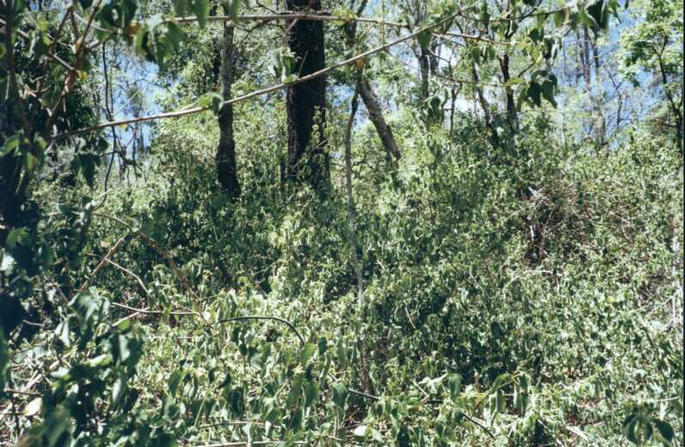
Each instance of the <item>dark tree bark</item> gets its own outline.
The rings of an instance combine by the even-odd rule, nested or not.
[[[224,105],[219,113],[219,118],[220,136],[216,156],[216,163],[218,178],[223,190],[231,198],[239,197],[240,192],[240,188],[237,177],[237,173],[235,149],[235,142],[233,134],[233,109],[232,105]],[[221,65],[222,95],[224,99],[231,98],[232,73],[234,53],[233,48],[233,41],[234,27],[225,25],[224,32],[223,45],[221,55]]]
[[[4,227],[13,227],[21,205],[24,200],[23,196],[20,191],[21,171],[21,166],[17,157],[14,153],[10,153],[0,158],[0,224],[0,241],[4,241],[6,233]],[[16,106],[16,102],[13,98],[9,100],[3,100],[0,106],[0,147],[5,144],[6,139],[16,134],[19,130],[19,119],[15,110]],[[3,63],[0,68],[5,73],[9,72]],[[1,87],[3,92],[6,90],[7,86],[4,82]]]
[[[513,90],[509,87],[505,87],[506,105],[507,119],[508,123],[512,128],[516,128],[518,124],[517,108],[515,102]],[[504,54],[500,59],[500,66],[502,74],[503,83],[506,84],[511,79],[510,70],[510,59],[508,54]]]
[[[309,81],[288,87],[287,94],[288,138],[288,155],[287,178],[292,179],[307,179],[317,191],[322,192],[328,189],[330,183],[329,172],[329,163],[324,134],[325,120],[325,77],[321,76]],[[323,21],[297,20],[290,24],[288,39],[289,47],[294,54],[296,59],[295,70],[299,76],[306,76],[325,67]],[[287,10],[298,11],[309,9],[316,11],[321,9],[321,0],[286,0]]]

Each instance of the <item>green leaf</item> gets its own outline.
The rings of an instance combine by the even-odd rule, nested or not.
[[[550,80],[546,80],[542,85],[542,96],[548,101],[555,107],[557,106],[554,96],[556,89],[556,84]]]
[[[516,77],[510,79],[505,83],[505,87],[509,88],[516,85],[525,84],[526,82],[525,80],[521,78]]]
[[[219,386],[218,388],[223,388],[230,385],[232,381],[232,377],[230,373],[227,369],[226,374],[222,382]]]
[[[21,228],[16,228],[11,231],[8,235],[6,239],[6,246],[11,249],[16,248],[18,245],[27,243],[29,240],[29,234],[26,228],[20,227]]]
[[[206,23],[206,18],[208,17],[210,8],[209,0],[193,0],[193,6],[192,4],[193,13],[197,16],[200,27],[203,28]]]
[[[447,382],[450,394],[450,397],[454,400],[457,396],[460,391],[462,382],[462,376],[458,374],[452,374],[448,377]]]
[[[430,31],[427,30],[418,34],[416,37],[419,44],[423,52],[428,52],[430,43],[432,39],[432,35]]]
[[[6,139],[4,144],[0,150],[0,156],[5,156],[14,151],[20,144],[22,140],[22,137],[18,135],[13,135]]]
[[[317,349],[317,345],[311,343],[307,343],[302,349],[301,354],[301,364],[306,365],[309,360],[316,350]]]
[[[131,353],[130,345],[128,336],[120,334],[116,336],[116,353],[117,351],[119,361],[123,363],[130,357]]]
[[[237,20],[240,6],[240,0],[223,0],[223,7],[226,14],[233,20]]]
[[[188,0],[173,0],[173,2],[174,10],[177,16],[183,16],[188,12],[190,8],[189,7]]]
[[[24,408],[23,415],[26,416],[33,416],[39,413],[42,407],[42,398],[39,397],[34,399]]]
[[[504,398],[504,395],[500,389],[496,393],[496,408],[497,412],[502,413],[506,410],[506,402]]]
[[[68,320],[65,320],[59,324],[55,330],[55,334],[60,342],[67,348],[71,347],[71,343],[69,335],[70,334]]]
[[[336,406],[344,410],[346,400],[347,400],[349,394],[347,389],[345,385],[340,382],[335,383],[332,388],[333,394],[332,399]]]
[[[6,341],[3,331],[0,330],[0,396],[3,396],[6,382],[8,378],[8,374],[10,366],[10,361],[9,348]]]
[[[588,14],[594,21],[597,26],[602,29],[606,29],[608,25],[608,15],[606,10],[606,6],[604,0],[597,0],[585,8]]]
[[[320,355],[325,353],[326,352],[328,347],[327,345],[327,341],[325,337],[321,337],[318,341],[318,350]]]
[[[503,373],[496,377],[490,389],[492,391],[498,390],[510,377],[510,373]]]
[[[92,4],[92,0],[79,0],[79,3],[83,9],[85,9],[89,8]]]
[[[527,90],[527,97],[532,100],[535,105],[541,106],[541,87],[539,83],[535,82],[531,82]]]
[[[224,100],[224,98],[220,95],[214,92],[211,96],[211,107],[214,113],[218,114],[222,108],[222,104]]]
[[[553,19],[556,27],[561,27],[564,23],[566,19],[567,11],[563,10],[565,11],[560,11],[553,14]]]
[[[353,431],[353,435],[359,438],[364,438],[366,434],[367,428],[367,426],[365,425],[360,425]]]
[[[637,426],[641,419],[636,415],[632,414],[625,419],[623,425],[623,430],[622,428],[623,433],[629,441],[635,444],[639,444],[640,442],[637,436],[636,430]]]
[[[24,157],[24,168],[29,172],[33,171],[36,166],[38,163],[38,159],[32,154],[28,152],[27,152]]]
[[[664,439],[670,443],[674,437],[674,431],[671,425],[663,420],[657,419],[653,419],[652,421],[656,427],[659,433]]]
[[[244,409],[243,388],[237,387],[230,390],[226,395],[228,401],[231,409],[233,413],[237,416],[242,416]]]
[[[115,381],[112,387],[112,400],[111,404],[112,408],[117,408],[120,402],[126,391],[127,387],[127,383],[125,377],[119,376]]]
[[[168,384],[169,394],[174,395],[182,379],[185,377],[186,373],[182,370],[175,370],[169,378]]]
[[[316,398],[317,394],[316,384],[311,380],[306,380],[303,385],[305,398],[305,406],[308,406],[312,404]]]

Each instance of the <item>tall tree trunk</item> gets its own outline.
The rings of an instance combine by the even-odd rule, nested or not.
[[[309,81],[288,87],[287,94],[288,138],[288,156],[287,177],[293,179],[306,178],[318,192],[322,192],[328,189],[330,181],[329,172],[329,163],[324,134],[325,120],[325,77],[321,76]],[[296,59],[296,73],[301,77],[325,68],[323,21],[297,20],[289,26],[288,44]],[[301,11],[306,9],[321,10],[321,0],[286,0],[286,8],[291,11]]]
[[[216,163],[218,178],[223,190],[231,198],[239,197],[240,192],[240,188],[237,177],[237,173],[235,149],[235,143],[233,133],[233,109],[232,105],[224,105],[219,113],[219,118],[220,136],[216,156]],[[221,52],[221,67],[222,95],[225,100],[231,97],[232,74],[234,54],[233,38],[234,32],[234,26],[224,25],[224,29],[223,46]]]
[[[509,87],[505,87],[507,120],[510,127],[515,129],[518,125],[517,109],[515,103],[513,90]],[[510,59],[508,54],[504,54],[500,59],[500,66],[502,74],[503,83],[506,84],[511,79],[510,70]]]

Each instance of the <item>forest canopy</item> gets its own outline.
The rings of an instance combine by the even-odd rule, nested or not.
[[[36,0],[0,0],[0,445],[39,446],[362,446],[608,446],[683,445],[683,8],[676,0]]]

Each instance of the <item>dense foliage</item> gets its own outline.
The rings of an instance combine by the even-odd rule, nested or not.
[[[115,445],[256,446],[260,445],[539,446],[683,445],[683,184],[682,5],[670,0],[572,2],[538,1],[353,0],[346,2],[81,0],[77,2],[5,0],[0,6],[0,92],[0,444],[28,446]]]

